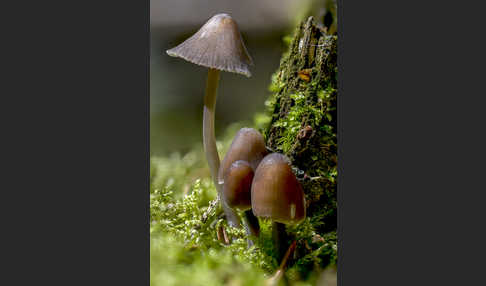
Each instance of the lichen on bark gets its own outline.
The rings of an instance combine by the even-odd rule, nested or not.
[[[295,32],[287,53],[283,55],[278,71],[274,74],[270,88],[272,94],[267,103],[271,117],[270,122],[264,133],[267,145],[272,151],[284,153],[291,159],[294,170],[301,181],[306,196],[307,206],[307,215],[311,218],[313,229],[322,237],[331,233],[336,234],[337,220],[337,198],[336,194],[337,174],[337,118],[336,114],[337,94],[337,35],[328,35],[325,29],[315,24],[313,17],[309,17],[306,21],[302,22]]]

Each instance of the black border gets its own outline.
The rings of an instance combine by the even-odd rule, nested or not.
[[[344,154],[344,129],[343,120],[345,112],[344,89],[344,39],[345,35],[344,30],[344,4],[342,0],[337,0],[338,36],[338,75],[337,82],[338,86],[337,109],[337,126],[338,130],[337,134],[338,154],[338,173],[337,196],[338,207],[337,214],[337,230],[338,244],[337,277],[338,285],[344,285],[344,271],[342,271],[344,263],[344,227],[343,223],[344,205],[344,198],[343,200],[345,182],[344,177],[344,167],[345,163]]]
[[[11,7],[2,8],[5,31],[2,35],[2,74],[0,115],[2,124],[2,258],[7,262],[2,278],[10,281],[1,285],[25,284],[25,280],[52,285],[149,285],[148,175],[149,160],[149,1],[87,1],[76,3],[45,1],[6,3]],[[477,2],[358,1],[345,4],[338,0],[339,22],[339,135],[338,231],[339,235],[338,285],[402,285],[473,285],[484,280],[482,268],[484,257],[484,200],[478,197],[483,193],[484,125],[483,67],[485,60],[484,45],[481,41],[485,24],[482,7],[473,7]]]
[[[26,285],[25,280],[32,280],[33,284],[62,285],[149,285],[149,54],[150,47],[149,24],[149,0],[131,1],[86,1],[79,2],[51,1],[7,2],[2,4],[2,65],[1,103],[2,115],[2,194],[10,197],[1,199],[2,222],[2,257],[4,268],[1,285]]]
[[[339,179],[338,183],[339,285],[484,285],[483,271],[479,271],[484,255],[484,200],[479,198],[485,188],[482,178],[485,140],[482,135],[485,121],[483,82],[485,55],[484,35],[485,19],[482,7],[474,7],[480,2],[466,1],[357,1],[344,5],[339,1],[339,31],[341,35],[338,48],[339,76]]]

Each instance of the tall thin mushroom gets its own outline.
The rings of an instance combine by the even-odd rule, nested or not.
[[[217,97],[217,91],[219,80],[221,70],[240,74],[250,77],[249,66],[254,64],[246,49],[236,22],[227,14],[217,14],[207,21],[195,34],[179,45],[167,51],[168,55],[182,58],[192,63],[209,68],[204,103],[203,128],[203,139],[204,147],[212,178],[220,197],[221,197],[222,185],[218,184],[218,179],[217,179],[220,161],[216,145],[214,128],[215,108]],[[229,224],[235,227],[240,227],[240,221],[235,211],[222,204],[224,210]]]

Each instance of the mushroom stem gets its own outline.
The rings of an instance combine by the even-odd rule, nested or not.
[[[278,269],[275,273],[271,278],[267,280],[266,286],[270,286],[277,285],[282,277],[284,276],[284,272],[287,265],[288,260],[290,256],[294,250],[296,246],[296,242],[294,239],[294,241],[290,246],[286,252],[284,257]],[[284,281],[287,282],[289,281]]]
[[[251,209],[244,211],[244,220],[243,224],[245,229],[248,236],[258,237],[260,232],[260,228],[259,224],[258,219],[253,213]],[[252,238],[248,238],[248,246],[250,247],[254,245],[254,242],[250,239]]]
[[[287,241],[288,237],[286,231],[285,224],[280,223],[274,221],[272,225],[272,236],[276,250],[277,254],[277,261],[281,261],[287,249]]]
[[[206,89],[206,93],[204,99],[203,130],[203,141],[204,149],[209,166],[211,175],[216,188],[218,192],[218,196],[221,197],[222,185],[219,184],[217,178],[220,162],[216,144],[214,126],[215,110],[217,95],[217,90],[219,81],[220,71],[216,69],[209,68]],[[229,226],[240,227],[240,220],[235,211],[230,208],[223,203],[222,206],[227,218]]]

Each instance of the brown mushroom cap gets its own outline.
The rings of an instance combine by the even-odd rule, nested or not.
[[[251,208],[251,186],[254,174],[252,169],[248,162],[240,160],[233,163],[228,170],[225,175],[225,183],[223,188],[222,197],[226,204],[232,208],[236,208],[242,211],[247,210]]]
[[[258,131],[252,128],[242,128],[237,133],[222,162],[221,163],[218,174],[218,182],[221,184],[225,183],[224,178],[225,173],[234,161],[243,160],[249,163],[254,172],[260,162],[268,153],[266,149],[263,137]]]
[[[195,64],[215,69],[241,74],[250,77],[249,67],[253,62],[243,42],[240,32],[236,23],[229,14],[217,14],[207,21],[195,34],[179,45],[167,51],[167,54],[174,57],[179,57]]]
[[[255,216],[268,218],[274,221],[286,224],[293,224],[298,223],[304,219],[306,215],[305,204],[305,199],[302,187],[293,173],[290,165],[290,161],[285,155],[277,153],[273,153],[266,156],[261,162],[256,170],[252,185],[251,192],[252,210]]]

